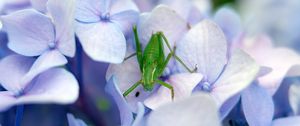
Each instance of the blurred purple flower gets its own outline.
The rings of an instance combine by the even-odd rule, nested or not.
[[[69,113],[68,112],[67,117],[69,126],[87,126],[87,124],[83,121],[81,119],[77,119],[73,116],[75,115],[73,115]]]
[[[203,79],[198,85],[196,91],[199,90],[210,92],[210,94],[214,97],[220,107],[226,100],[241,91],[245,88],[252,82],[256,75],[259,69],[259,67],[251,57],[242,51],[237,49],[229,53],[228,48],[225,36],[217,24],[209,20],[203,20],[203,21],[194,26],[183,38],[177,45],[176,54],[182,58],[183,62],[187,63],[187,67],[193,67],[196,63],[198,68],[197,72],[203,74]],[[179,71],[186,72],[186,70],[178,63]],[[227,53],[230,55],[227,58]]]
[[[121,126],[142,126],[140,125],[147,126],[164,126],[168,125],[177,126],[187,125],[192,126],[219,126],[220,122],[218,118],[217,107],[213,99],[209,95],[201,93],[195,95],[190,97],[186,98],[170,103],[161,106],[154,110],[147,113],[145,112],[145,108],[142,103],[138,103],[137,115],[133,119],[133,111],[125,100],[117,86],[116,80],[113,75],[109,80],[106,86],[106,92],[113,96],[114,100],[116,101],[119,108],[121,121]],[[179,109],[181,111],[175,111]]]
[[[97,61],[101,61],[113,63],[121,63],[125,57],[126,49],[126,42],[125,35],[131,30],[133,25],[137,22],[139,14],[136,5],[130,0],[81,0],[77,2],[76,19],[77,24],[76,33],[78,36],[85,52],[86,52],[88,56]]]
[[[79,89],[78,84],[76,78],[72,74],[65,70],[61,68],[54,68],[37,73],[36,76],[28,78],[30,76],[25,76],[30,73],[28,72],[34,61],[33,58],[24,57],[19,55],[10,55],[0,61],[0,74],[1,72],[0,80],[1,86],[7,90],[0,92],[0,101],[1,99],[0,107],[0,111],[3,111],[15,105],[25,104],[32,103],[50,103],[67,104],[75,102],[79,94]]]
[[[26,75],[31,77],[27,78],[30,80],[39,73],[43,71],[52,67],[59,66],[66,64],[67,60],[64,56],[73,57],[75,54],[75,39],[73,27],[74,17],[75,0],[48,0],[47,7],[49,12],[51,16],[51,18],[36,11],[32,9],[28,9],[15,12],[1,17],[4,26],[4,30],[7,31],[9,39],[8,47],[15,52],[22,55],[27,56],[39,56],[31,68],[29,74]]]

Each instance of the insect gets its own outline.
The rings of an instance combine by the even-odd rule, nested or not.
[[[174,91],[173,87],[169,84],[159,79],[159,78],[163,73],[166,67],[172,56],[184,66],[191,73],[196,71],[196,66],[194,70],[190,70],[183,62],[178,56],[176,56],[174,52],[175,48],[172,50],[168,41],[165,36],[162,32],[157,32],[151,36],[151,37],[143,52],[142,53],[142,48],[139,40],[136,26],[134,26],[133,29],[135,39],[136,49],[136,53],[133,54],[124,59],[124,61],[131,57],[132,57],[136,55],[141,73],[142,73],[142,77],[139,81],[135,83],[127,90],[123,93],[124,98],[125,97],[141,84],[142,84],[144,90],[147,91],[152,91],[154,87],[155,84],[159,84],[171,90],[171,96],[173,100],[174,98]],[[164,50],[164,46],[163,41],[166,44],[170,51],[170,52],[165,59]]]

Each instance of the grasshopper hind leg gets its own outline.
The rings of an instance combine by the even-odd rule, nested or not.
[[[165,83],[165,82],[158,79],[157,78],[156,82],[161,85],[169,89],[170,89],[171,93],[171,97],[173,101],[174,99],[174,95],[175,95],[173,86],[172,86],[169,84]]]

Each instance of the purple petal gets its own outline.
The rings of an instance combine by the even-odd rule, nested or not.
[[[300,123],[300,116],[296,116],[292,117],[280,118],[273,121],[272,126],[298,126]]]
[[[241,50],[233,50],[233,54],[230,59],[224,71],[220,77],[215,83],[212,88],[212,94],[217,101],[218,105],[222,105],[225,101],[234,95],[238,93],[247,87],[255,78],[259,70],[259,67],[253,59],[247,54]]]
[[[201,93],[196,95],[170,103],[166,104],[151,112],[147,121],[147,126],[200,126],[220,126],[220,122],[218,116],[217,107],[214,101],[210,96],[206,94]]]
[[[30,69],[23,78],[22,82],[25,83],[27,83],[31,81],[34,77],[43,72],[51,68],[64,65],[68,62],[66,58],[60,52],[56,50],[50,50],[52,51],[47,51],[45,52],[40,56],[38,58],[31,67]]]
[[[209,20],[204,20],[195,26],[184,36],[182,40],[178,43],[176,53],[187,65],[190,68],[194,68],[197,64],[198,72],[204,75],[204,80],[210,83],[215,81],[222,71],[224,66],[227,62],[227,46],[226,39],[221,29],[213,22]],[[186,71],[182,65],[178,64],[182,71]]]
[[[112,76],[114,76],[117,82],[117,85],[120,90],[122,93],[124,92],[135,83],[139,81],[141,78],[141,73],[137,62],[136,57],[132,57],[121,64],[111,65],[109,67],[106,74],[106,78],[107,82]],[[142,85],[140,85],[131,93],[125,98],[127,102],[136,114],[137,110],[137,103],[140,102],[142,102],[152,93],[144,91]],[[134,95],[138,92],[139,92],[139,96],[137,97]]]
[[[124,126],[130,126],[133,120],[133,114],[131,109],[125,100],[123,96],[118,88],[116,84],[117,84],[116,80],[113,75],[108,81],[107,85],[106,83],[105,91],[111,95],[114,99],[119,109],[120,113],[121,125]]]
[[[138,12],[130,10],[128,11],[124,11],[111,16],[111,21],[118,24],[123,31],[123,33],[128,33],[132,31],[133,25],[135,25],[137,23],[139,15]]]
[[[255,83],[253,83],[253,84],[243,91],[241,96],[242,100],[242,104],[245,117],[249,125],[258,126],[267,126],[271,125],[274,113],[274,104],[272,98],[272,96],[264,89]]]
[[[183,34],[187,32],[188,28],[188,25],[186,21],[178,15],[178,14],[168,7],[163,5],[160,5],[153,9],[153,10],[149,15],[145,16],[139,20],[138,27],[139,36],[144,46],[148,43],[152,34],[159,31],[163,32],[167,38],[169,42],[171,47],[174,47],[176,41],[177,42],[181,38]],[[168,53],[169,49],[165,45],[165,52]]]
[[[14,97],[14,93],[13,93],[9,91],[1,91],[0,94],[0,102],[1,100],[0,105],[0,112],[2,112],[8,109],[13,105],[15,104],[16,98]]]
[[[203,77],[201,74],[197,73],[189,74],[191,73],[184,73],[180,74],[176,74],[171,76],[166,82],[173,86],[174,90],[174,101],[191,96],[193,90],[196,86],[202,79]],[[172,102],[170,89],[169,89],[165,87],[161,86],[156,93],[155,93],[145,100],[144,102],[146,106],[152,109],[155,109],[162,105],[167,103]]]
[[[221,107],[220,110],[220,114],[221,120],[225,119],[225,118],[231,111],[233,109],[240,99],[240,94],[236,94],[238,95],[235,95],[227,100]]]
[[[100,61],[114,63],[121,63],[123,60],[125,56],[126,50],[126,41],[121,29],[113,23],[105,22],[98,22],[100,23],[84,24],[78,23],[78,28],[77,26],[76,32],[79,38],[84,50],[90,58],[91,58],[96,61]]]
[[[114,0],[110,9],[110,14],[113,15],[121,12],[130,10],[138,12],[139,11],[135,3],[131,0],[115,0],[115,2]]]
[[[138,106],[137,104],[138,108],[138,110],[137,115],[133,123],[132,122],[132,126],[144,126],[145,124],[145,116],[144,118],[145,110],[145,106],[140,102],[138,102]]]
[[[26,85],[27,84],[21,83],[21,81],[23,77],[28,71],[34,61],[34,59],[25,57],[18,55],[11,55],[6,57],[0,61],[0,74],[1,72],[0,79],[0,83],[6,90],[11,91],[15,93],[19,93]]]
[[[75,47],[76,49],[75,42],[74,20],[75,8],[75,4],[76,0],[49,0],[47,4],[48,10],[52,16],[53,21],[55,25],[55,33],[56,37],[57,47],[60,51],[62,53],[67,56],[72,57],[75,55]]]
[[[60,68],[54,68],[42,73],[36,78],[35,77],[35,81],[32,81],[31,85],[28,85],[25,90],[25,94],[21,96],[16,100],[17,104],[38,103],[50,103],[65,104],[69,104],[74,103],[77,99],[79,95],[79,88],[78,83],[75,77],[69,72],[64,69]]]
[[[50,19],[48,18],[44,15],[36,11],[31,9],[27,9],[27,10],[18,11],[8,15],[1,17],[4,28],[8,33],[9,41],[8,47],[12,50],[20,54],[27,56],[36,56],[42,54],[47,48],[48,50],[48,43],[50,42],[54,42],[54,27]]]

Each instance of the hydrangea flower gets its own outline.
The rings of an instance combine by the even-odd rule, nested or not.
[[[27,9],[15,12],[1,17],[4,27],[5,31],[7,31],[9,39],[8,47],[15,52],[22,55],[27,56],[39,56],[32,67],[29,74],[27,74],[29,80],[33,77],[38,73],[52,67],[59,66],[66,64],[67,60],[64,56],[73,57],[75,54],[75,40],[73,26],[74,18],[75,0],[48,0],[47,7],[49,12],[51,16],[51,18],[35,10],[31,9]]]
[[[220,126],[220,122],[218,117],[217,106],[213,99],[209,95],[202,93],[196,94],[193,96],[186,98],[170,103],[163,105],[152,111],[146,113],[144,105],[138,102],[138,107],[137,114],[134,120],[132,109],[128,105],[121,93],[117,85],[115,77],[112,76],[106,85],[106,92],[112,95],[118,106],[120,113],[121,125],[124,126],[159,126],[157,125],[163,126],[167,125],[178,126],[186,125],[193,126]]]
[[[125,57],[126,49],[126,41],[125,36],[127,32],[131,29],[138,19],[138,10],[135,4],[130,0],[81,0],[77,2],[76,20],[77,24],[76,33],[78,36],[85,52],[86,52],[88,56],[97,61],[101,61],[113,63],[121,63]]]
[[[74,115],[73,115],[69,113],[68,112],[67,117],[69,126],[87,126],[87,124],[83,121],[80,119],[75,118]]]
[[[142,45],[146,45],[151,36],[152,32],[161,31],[165,34],[168,39],[171,46],[174,46],[175,42],[180,39],[180,35],[185,33],[188,29],[187,24],[182,18],[173,11],[167,7],[161,5],[156,8],[149,14],[144,14],[140,20],[138,27],[139,34]],[[121,64],[114,65],[110,65],[107,71],[106,77],[107,81],[114,75],[116,78],[119,87],[122,92],[125,92],[129,87],[140,79],[141,75],[137,62],[136,57],[132,57]],[[202,75],[196,73],[192,74],[189,73],[175,74],[172,70],[177,68],[174,68],[174,63],[170,62],[166,71],[167,71],[163,78],[165,78],[164,80],[169,83],[174,87],[175,95],[175,100],[189,96],[196,85],[201,79]],[[164,87],[157,87],[153,92],[145,92],[141,86],[138,86],[135,91],[130,94],[126,97],[127,101],[132,108],[136,113],[137,102],[144,102],[144,104],[152,109],[154,109],[163,104],[171,101],[171,95],[168,89]],[[165,46],[166,53],[170,51]],[[128,53],[134,53],[129,48]],[[170,21],[173,21],[173,25],[170,24]],[[156,89],[161,89],[157,93]],[[164,94],[164,97],[159,95]]]
[[[26,74],[29,74],[30,67],[34,64],[34,59],[18,55],[11,55],[6,57],[0,61],[0,74],[1,72],[0,80],[1,86],[7,90],[0,92],[0,98],[2,102],[0,104],[0,111],[3,111],[15,105],[25,104],[32,103],[50,103],[67,104],[75,102],[79,94],[79,89],[77,81],[73,75],[67,71],[61,68],[54,68],[46,70],[36,74],[36,76],[32,77],[26,76]]]
[[[234,52],[229,52],[225,36],[217,24],[209,20],[203,20],[192,28],[183,38],[178,44],[176,52],[177,55],[182,58],[183,62],[186,62],[188,67],[192,67],[196,63],[198,68],[197,72],[202,74],[203,78],[195,90],[200,90],[209,92],[214,97],[220,107],[226,100],[241,91],[249,85],[253,80],[258,72],[259,67],[251,57],[244,52],[238,49],[233,51]],[[186,72],[186,70],[178,63],[181,72]]]

